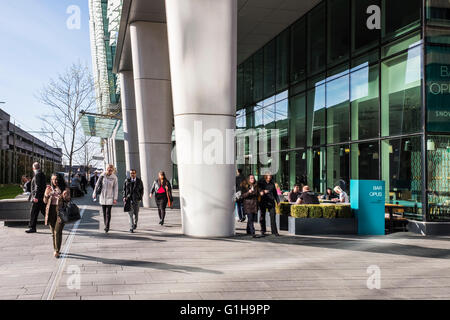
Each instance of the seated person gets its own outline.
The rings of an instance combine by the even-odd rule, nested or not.
[[[331,200],[337,197],[338,196],[334,193],[333,189],[332,189],[328,187],[326,190],[326,193],[320,198],[323,200]]]
[[[346,192],[341,189],[341,187],[337,186],[334,188],[334,192],[338,195],[339,198],[336,198],[332,200],[336,202],[339,203],[349,203],[349,198]]]
[[[305,185],[302,191],[303,191],[301,195],[296,202],[296,204],[319,204],[318,196],[313,192],[311,192],[309,186]]]
[[[300,186],[296,184],[291,192],[289,192],[288,197],[288,202],[293,203],[295,203],[300,196],[301,194],[300,190]]]

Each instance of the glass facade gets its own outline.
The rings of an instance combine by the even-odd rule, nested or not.
[[[386,181],[386,202],[405,205],[405,217],[418,220],[450,220],[450,51],[450,5],[445,1],[429,0],[324,0],[238,66],[238,106],[237,127],[278,129],[279,149],[272,154],[280,159],[275,178],[285,192],[292,189],[294,184],[306,184],[321,194],[328,187],[339,185],[349,192],[350,179],[380,179]],[[368,28],[368,6],[379,6],[381,15],[380,29]],[[259,174],[263,166],[256,163],[251,165],[240,165],[246,174]]]

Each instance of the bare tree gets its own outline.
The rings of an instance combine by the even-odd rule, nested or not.
[[[77,145],[85,145],[79,152],[74,155],[74,163],[78,165],[85,166],[85,167],[96,166],[99,164],[99,160],[94,159],[94,157],[101,154],[101,148],[100,141],[93,141],[88,137],[84,135],[79,137]]]
[[[69,183],[72,173],[72,167],[75,155],[82,150],[90,141],[92,137],[80,138],[83,134],[81,129],[80,116],[80,111],[91,111],[95,104],[94,83],[90,72],[87,66],[83,66],[79,63],[74,63],[62,74],[55,79],[51,79],[48,84],[39,93],[37,98],[42,103],[50,107],[53,112],[40,118],[44,124],[43,131],[52,132],[51,137],[49,137],[55,146],[62,148],[63,156],[67,158],[69,163]]]

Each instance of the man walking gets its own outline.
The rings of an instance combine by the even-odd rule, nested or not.
[[[139,206],[143,196],[144,190],[143,184],[140,178],[137,177],[136,169],[132,169],[130,172],[130,178],[125,179],[123,190],[123,199],[125,211],[128,211],[130,222],[130,232],[133,233],[137,226],[139,210]]]
[[[90,185],[92,189],[95,189],[95,187],[99,178],[98,176],[98,172],[96,170],[90,179]]]
[[[31,182],[31,193],[30,200],[33,202],[32,205],[30,217],[29,228],[25,233],[35,233],[36,229],[37,221],[39,213],[40,212],[45,216],[45,205],[43,199],[46,187],[46,178],[45,174],[41,171],[41,167],[39,162],[33,163],[33,168],[34,176]]]

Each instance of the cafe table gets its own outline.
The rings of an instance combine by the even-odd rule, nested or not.
[[[404,206],[399,204],[385,203],[385,207],[388,208],[389,216],[389,232],[392,233],[393,231],[394,226],[393,217],[393,210],[396,209],[403,209],[406,207]]]

